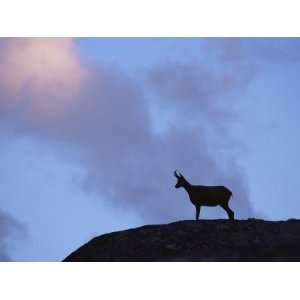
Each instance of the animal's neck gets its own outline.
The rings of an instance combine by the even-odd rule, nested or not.
[[[187,181],[186,181],[184,185],[184,189],[189,193],[191,190],[192,185]]]

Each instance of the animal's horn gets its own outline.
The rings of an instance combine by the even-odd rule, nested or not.
[[[176,174],[177,170],[174,171],[174,176],[177,178],[179,178],[178,174],[177,173]]]

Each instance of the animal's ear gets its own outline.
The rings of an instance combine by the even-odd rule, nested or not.
[[[182,177],[184,176],[179,172],[179,176]]]
[[[174,175],[176,178],[180,178],[179,177],[177,173],[177,170],[174,171]]]

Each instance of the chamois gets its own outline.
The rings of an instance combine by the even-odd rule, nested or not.
[[[181,173],[177,174],[177,170],[173,172],[177,180],[177,184],[176,182],[175,188],[183,187],[189,195],[190,200],[196,209],[196,220],[199,220],[201,206],[216,206],[220,205],[226,212],[230,220],[234,220],[234,212],[229,208],[228,204],[229,200],[232,195],[232,193],[229,189],[224,186],[211,186],[193,185],[188,182]]]

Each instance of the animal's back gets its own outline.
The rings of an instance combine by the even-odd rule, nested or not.
[[[222,204],[227,204],[232,194],[232,193],[227,187],[223,186],[195,186],[195,197],[192,202],[194,202],[198,203],[202,205],[210,206],[214,206]]]
[[[205,190],[209,192],[214,191],[222,191],[223,193],[226,192],[231,195],[232,193],[227,187],[223,186],[206,186],[198,185],[194,187],[199,187],[200,189]]]

